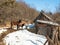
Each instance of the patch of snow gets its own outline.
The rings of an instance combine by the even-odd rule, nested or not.
[[[0,28],[0,34],[6,31],[8,30],[4,28]]]
[[[45,42],[47,40],[45,36],[40,35],[32,33],[26,30],[21,30],[8,34],[5,38],[4,36],[3,42],[7,45],[43,45]]]
[[[34,23],[32,24],[28,24],[27,27],[32,28],[34,28],[35,24]]]

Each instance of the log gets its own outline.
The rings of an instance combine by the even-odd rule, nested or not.
[[[47,35],[46,36],[46,37],[48,41],[48,45],[60,45],[60,43],[58,42],[60,42],[58,38],[58,34],[59,34],[58,28],[57,28],[53,30],[53,32],[52,36],[53,34],[52,39]]]
[[[36,21],[38,22],[51,25],[54,26],[60,26],[58,23],[50,21],[38,20]]]

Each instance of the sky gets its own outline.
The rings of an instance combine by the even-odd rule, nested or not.
[[[39,11],[43,10],[46,11],[55,12],[57,7],[58,7],[60,0],[22,0],[31,7],[34,8]],[[17,1],[18,1],[19,0],[17,0]]]

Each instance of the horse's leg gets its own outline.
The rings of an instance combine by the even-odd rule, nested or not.
[[[11,21],[11,28],[10,26],[11,30],[13,25]]]
[[[38,32],[38,27],[36,23],[35,24],[36,35]]]
[[[17,29],[18,31],[19,26],[17,23]]]

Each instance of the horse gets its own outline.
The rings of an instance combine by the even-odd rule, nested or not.
[[[17,20],[19,21],[11,21],[11,30],[13,26],[13,25],[17,25],[17,31],[19,27],[19,25],[21,22],[21,20]]]

